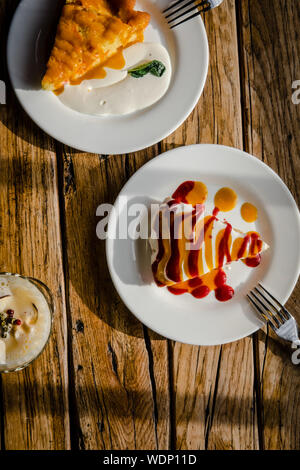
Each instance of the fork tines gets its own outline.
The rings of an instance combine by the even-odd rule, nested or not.
[[[163,11],[163,13],[167,13],[165,17],[171,29],[211,9],[211,3],[207,0],[178,0],[170,6]],[[196,12],[188,16],[185,16],[192,11]],[[182,18],[182,20],[178,22],[174,23],[173,22]],[[188,8],[191,4],[192,6]]]
[[[286,322],[291,318],[290,314],[284,306],[271,294],[259,283],[247,296],[250,301],[254,306],[259,313],[267,323],[271,326],[274,331],[276,331]]]
[[[292,343],[293,348],[300,346],[300,342],[298,328],[296,320],[280,302],[259,283],[247,296],[251,303],[255,308],[256,312],[260,315],[261,318],[265,320],[279,337]]]

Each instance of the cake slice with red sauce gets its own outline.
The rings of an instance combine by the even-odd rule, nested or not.
[[[155,281],[160,286],[168,286],[205,275],[213,270],[222,268],[235,261],[246,260],[246,264],[254,267],[259,261],[260,254],[268,248],[267,244],[263,241],[258,233],[254,232],[244,233],[232,227],[229,223],[220,221],[216,216],[205,213],[205,204],[190,204],[178,202],[175,198],[167,200],[160,205],[158,213],[154,218],[154,222],[150,239],[152,270]]]

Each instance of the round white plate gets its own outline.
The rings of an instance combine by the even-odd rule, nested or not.
[[[139,150],[154,144],[166,137],[182,124],[197,103],[203,89],[208,69],[208,44],[205,28],[200,16],[170,31],[161,12],[170,0],[137,0],[136,9],[148,11],[151,15],[151,22],[145,33],[145,41],[160,42],[167,48],[171,57],[173,72],[171,84],[167,93],[158,103],[146,109],[126,116],[104,117],[85,115],[65,107],[53,93],[41,90],[41,82],[49,52],[47,46],[50,37],[56,28],[59,0],[23,0],[17,10],[11,25],[8,41],[8,67],[11,80],[17,96],[23,107],[36,124],[53,137],[68,145],[87,152],[107,154],[127,153]]]
[[[152,160],[135,173],[122,190],[115,203],[116,217],[111,216],[109,220],[106,247],[108,265],[113,282],[123,301],[133,314],[148,327],[166,337],[186,343],[201,345],[212,345],[221,344],[237,340],[254,332],[262,325],[246,299],[246,293],[260,280],[283,304],[288,299],[298,278],[300,265],[300,221],[298,209],[292,195],[277,174],[258,159],[237,149],[215,145],[195,145],[174,149]],[[124,223],[129,209],[133,210],[132,205],[137,203],[146,204],[149,208],[151,203],[160,202],[172,194],[177,187],[186,180],[201,180],[208,186],[207,211],[213,210],[213,199],[216,192],[220,187],[229,186],[238,193],[238,204],[234,210],[223,214],[233,226],[244,231],[257,230],[270,246],[269,250],[263,254],[261,265],[254,269],[249,268],[242,262],[232,263],[232,267],[228,274],[229,284],[235,288],[235,294],[232,300],[223,303],[216,300],[212,291],[205,299],[195,299],[189,294],[174,296],[164,288],[158,288],[153,281],[146,240],[118,239],[119,226]],[[258,209],[258,220],[250,225],[243,221],[240,215],[240,208],[243,202],[252,202]],[[132,217],[128,217],[134,234],[134,224],[138,227],[139,222]],[[125,204],[123,196],[128,198],[127,209]]]

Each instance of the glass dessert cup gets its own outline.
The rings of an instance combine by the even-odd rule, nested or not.
[[[2,302],[0,312],[1,317],[0,332],[0,349],[7,350],[10,357],[5,356],[5,361],[1,360],[1,353],[0,356],[0,373],[5,373],[14,372],[22,370],[29,365],[42,354],[49,340],[51,334],[54,311],[55,310],[53,296],[50,290],[43,282],[38,279],[14,273],[5,272],[0,274],[0,289],[2,292],[2,298],[0,290],[0,300]],[[12,306],[16,308],[16,312],[21,314],[22,320],[13,318],[14,312]],[[33,307],[29,313],[28,307],[29,303]],[[5,331],[9,328],[8,332]]]

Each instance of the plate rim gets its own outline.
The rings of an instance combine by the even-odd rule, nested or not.
[[[106,148],[104,152],[99,148],[92,148],[84,144],[80,147],[72,143],[72,139],[58,138],[47,130],[46,126],[38,121],[30,112],[30,106],[27,106],[22,100],[20,91],[15,88],[14,83],[13,74],[11,70],[13,61],[12,55],[10,52],[12,45],[12,36],[14,25],[18,18],[18,13],[23,4],[29,0],[21,0],[21,1],[15,11],[9,27],[6,46],[6,60],[9,78],[14,92],[22,108],[34,123],[44,132],[52,138],[63,144],[82,152],[87,153],[104,154],[115,155],[132,153],[146,149],[160,142],[169,136],[179,128],[186,120],[190,115],[196,106],[202,94],[207,79],[210,55],[209,57],[209,44],[206,29],[203,21],[200,15],[193,20],[197,23],[202,32],[204,39],[203,45],[204,63],[203,75],[200,80],[197,81],[198,85],[197,92],[187,109],[179,119],[167,130],[157,136],[154,140],[150,138],[144,141],[144,144],[127,146],[127,148],[122,151],[112,151],[108,152]],[[96,117],[94,116],[86,115],[89,117]]]
[[[224,145],[202,143],[204,144],[195,144],[184,146],[180,146],[169,150],[158,155],[147,162],[138,169],[129,179],[121,189],[113,204],[114,208],[123,192],[132,180],[136,178],[139,172],[146,167],[151,165],[153,162],[163,158],[169,154],[182,151],[184,148],[187,152],[191,147],[206,148],[204,147],[220,148],[229,151],[242,154],[240,158],[254,159],[259,166],[265,168],[279,183],[291,201],[293,208],[298,213],[298,228],[300,234],[300,214],[298,206],[291,192],[287,186],[277,173],[269,166],[257,157],[238,148]],[[254,333],[261,328],[258,326],[254,326],[240,336],[235,338],[229,339],[221,343],[218,341],[213,342],[211,341],[207,342],[195,343],[191,341],[184,341],[172,334],[165,334],[149,323],[147,319],[141,318],[140,314],[132,311],[126,299],[124,299],[118,288],[118,283],[115,272],[112,266],[112,260],[109,253],[110,245],[113,241],[108,236],[105,242],[105,249],[107,265],[114,287],[116,290],[122,301],[130,312],[133,315],[145,326],[158,334],[168,339],[185,344],[189,344],[197,346],[213,346],[232,343],[233,342],[238,341]],[[281,302],[285,304],[291,295],[298,281],[300,273],[300,252],[297,253],[298,259],[298,277],[296,277],[290,285]],[[107,232],[109,234],[112,217],[111,215],[108,220],[107,228]]]

